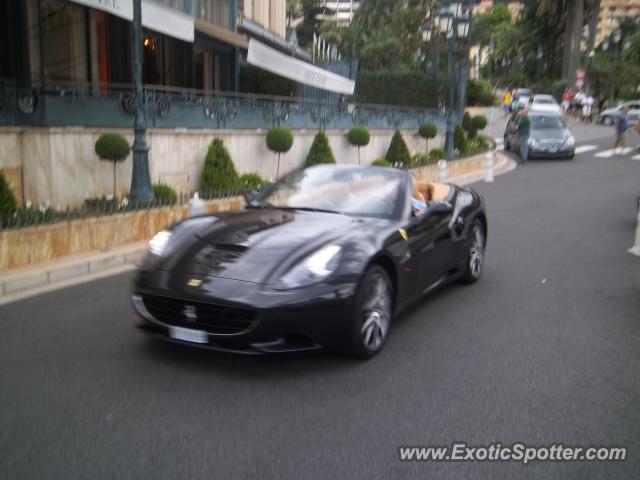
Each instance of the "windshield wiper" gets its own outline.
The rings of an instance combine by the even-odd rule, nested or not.
[[[330,213],[337,214],[341,214],[343,213],[335,210],[326,209],[311,207],[277,207],[280,208],[293,210],[310,211],[317,212]]]

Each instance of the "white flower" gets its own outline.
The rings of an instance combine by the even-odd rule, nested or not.
[[[25,207],[28,209],[32,207],[32,202],[29,200],[27,200],[25,204]]]
[[[129,202],[128,203],[128,198],[126,197],[122,199],[121,206],[124,207],[128,206]]]

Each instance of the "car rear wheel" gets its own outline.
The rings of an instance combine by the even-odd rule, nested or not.
[[[469,234],[469,245],[466,258],[465,268],[465,272],[461,280],[465,283],[474,283],[479,279],[482,273],[484,262],[484,258],[486,242],[486,236],[484,226],[479,220],[475,220],[474,224]]]
[[[352,316],[351,335],[349,353],[353,356],[360,358],[369,358],[374,356],[383,348],[388,332],[392,316],[393,300],[393,288],[386,270],[378,265],[373,265],[366,272],[359,286]]]

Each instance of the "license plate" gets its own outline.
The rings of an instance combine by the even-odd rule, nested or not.
[[[184,328],[180,327],[170,326],[169,329],[169,336],[174,339],[194,343],[204,344],[208,343],[208,337],[207,333],[203,331]]]

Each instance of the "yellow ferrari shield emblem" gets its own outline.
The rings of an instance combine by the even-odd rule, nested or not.
[[[402,238],[406,241],[408,240],[408,236],[407,232],[403,229],[399,229],[399,232]]]
[[[193,279],[193,278],[188,280],[187,285],[193,287],[197,287],[201,285],[202,281],[203,280],[197,279]]]

